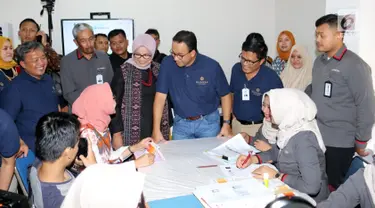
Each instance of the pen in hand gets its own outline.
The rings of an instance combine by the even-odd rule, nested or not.
[[[242,167],[248,162],[252,155],[252,151],[250,151],[248,155],[242,164]]]

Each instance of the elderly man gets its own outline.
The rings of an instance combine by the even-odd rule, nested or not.
[[[110,83],[113,76],[113,72],[111,64],[107,54],[101,51],[94,50],[94,46],[95,38],[92,27],[90,25],[83,23],[74,25],[73,31],[74,41],[78,48],[63,58],[61,62],[61,78],[64,98],[68,101],[69,105],[71,106],[85,88],[94,84],[102,84],[106,82]]]
[[[40,43],[32,41],[33,42],[25,42],[17,48],[17,54],[20,64],[24,71],[12,81],[10,85],[4,89],[0,96],[0,108],[3,108],[12,118],[15,122],[19,132],[20,136],[30,149],[34,151],[35,143],[35,127],[39,119],[44,115],[51,112],[58,111],[59,100],[56,94],[52,79],[50,76],[45,74],[48,62],[45,54],[44,47]]]

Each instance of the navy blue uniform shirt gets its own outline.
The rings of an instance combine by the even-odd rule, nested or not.
[[[4,110],[0,109],[0,153],[1,157],[3,157],[7,158],[11,157],[17,153],[20,147],[20,141],[19,136],[16,125],[15,124],[13,120]],[[1,165],[1,158],[0,160],[0,167]]]
[[[174,112],[181,117],[184,118],[201,115],[206,115],[216,111],[220,103],[220,98],[230,93],[229,86],[224,73],[219,63],[216,61],[204,55],[198,53],[195,61],[191,66],[185,67],[178,67],[172,56],[165,57],[160,68],[160,73],[157,82],[157,92],[165,94],[170,93],[174,108]]]
[[[44,74],[40,80],[39,80],[31,76],[24,71],[12,81],[9,86],[4,89],[0,95],[0,108],[3,108],[12,118],[15,122],[20,136],[32,151],[35,151],[35,128],[38,121],[42,116],[51,112],[58,111],[58,105],[59,101],[55,91],[52,78],[48,75]]]
[[[242,67],[240,63],[236,63],[232,68],[232,72],[230,86],[231,91],[234,97],[233,108],[233,112],[235,116],[238,120],[249,121],[253,121],[257,122],[263,120],[262,105],[262,100],[263,94],[267,92],[272,89],[279,88],[283,88],[282,82],[277,73],[270,68],[262,64],[259,71],[256,76],[249,80],[248,81],[245,74],[242,70]],[[246,101],[242,101],[242,91],[246,85],[250,92],[250,100]]]

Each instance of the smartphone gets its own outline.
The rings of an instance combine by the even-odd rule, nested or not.
[[[88,147],[88,143],[86,138],[81,138],[79,139],[78,148],[77,159],[80,160],[79,157],[80,155],[84,155],[82,156],[87,157]]]
[[[37,35],[36,37],[36,41],[40,43],[42,43],[42,36],[41,35]]]

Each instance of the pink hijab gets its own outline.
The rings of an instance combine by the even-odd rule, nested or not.
[[[78,119],[81,123],[81,125],[90,124],[94,126],[97,131],[103,132],[107,129],[109,124],[111,120],[110,115],[114,113],[115,103],[111,89],[108,83],[98,84],[92,85],[86,88],[77,99],[73,104],[72,109],[72,113],[78,116]]]
[[[133,42],[132,49],[133,57],[134,55],[134,53],[142,46],[146,48],[152,56],[153,59],[156,49],[156,43],[152,36],[147,34],[140,34],[142,35],[138,35]],[[150,64],[144,67],[141,67],[137,65],[133,59],[134,58],[131,58],[126,61],[127,62],[140,69],[146,69],[150,68]]]

